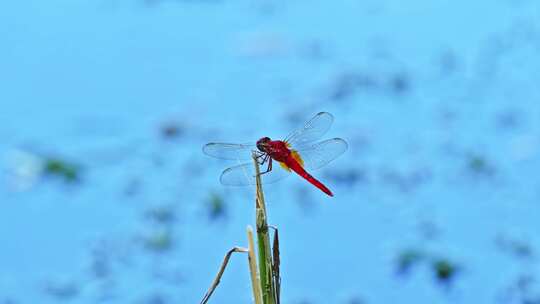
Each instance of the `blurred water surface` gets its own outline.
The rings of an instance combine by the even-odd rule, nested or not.
[[[231,164],[205,157],[200,146],[209,141],[247,142],[265,135],[280,138],[319,111],[329,111],[337,118],[327,137],[343,137],[349,141],[349,151],[322,171],[313,172],[337,194],[332,200],[295,176],[265,188],[271,223],[280,228],[284,303],[540,303],[540,235],[540,176],[540,7],[536,1],[365,1],[176,1],[144,0],[30,1],[3,2],[0,11],[0,154],[1,168],[0,203],[0,303],[197,303],[211,282],[226,251],[236,245],[245,246],[245,226],[254,222],[253,189],[223,188],[217,180],[222,169]],[[250,303],[250,285],[245,257],[234,256],[211,303]]]

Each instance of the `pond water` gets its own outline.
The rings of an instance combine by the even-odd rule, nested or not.
[[[280,228],[282,303],[540,303],[540,171],[540,5],[534,1],[374,1],[305,1],[141,0],[43,1],[29,0],[4,3],[0,11],[0,166],[0,303],[198,303],[208,288],[226,252],[234,246],[247,246],[245,227],[254,224],[254,189],[221,187],[219,180],[221,170],[235,164],[206,157],[200,148],[209,141],[253,142],[262,136],[282,138],[319,111],[330,111],[336,119],[327,136],[347,139],[349,151],[323,169],[312,173],[335,192],[331,199],[296,176],[265,187],[270,223]],[[251,303],[251,289],[245,256],[234,255],[210,303]]]

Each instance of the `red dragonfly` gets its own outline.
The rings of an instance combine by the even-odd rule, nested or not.
[[[346,151],[348,147],[346,141],[340,138],[334,138],[322,141],[317,141],[330,129],[334,117],[328,112],[319,112],[302,127],[292,132],[283,140],[272,140],[268,137],[263,137],[253,144],[209,143],[203,147],[203,152],[210,156],[222,159],[235,160],[247,160],[251,158],[251,152],[256,153],[256,157],[260,165],[267,163],[266,171],[260,173],[263,183],[271,183],[279,180],[289,175],[292,170],[329,196],[333,196],[332,192],[323,184],[306,171],[318,169],[328,164]],[[238,186],[251,185],[255,184],[255,169],[252,162],[247,162],[226,169],[222,172],[220,180],[223,185]],[[280,167],[273,167],[273,161],[278,162]]]

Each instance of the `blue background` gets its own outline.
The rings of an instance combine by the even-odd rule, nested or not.
[[[461,1],[259,1],[25,0],[0,4],[0,303],[198,303],[214,277],[226,251],[235,245],[246,246],[245,226],[254,224],[253,188],[225,188],[217,181],[221,170],[233,164],[209,158],[200,149],[208,141],[250,142],[266,135],[280,139],[319,111],[330,111],[336,118],[328,137],[344,137],[349,143],[349,150],[332,164],[313,173],[335,192],[331,199],[296,176],[265,188],[270,222],[280,228],[282,269],[282,303],[540,303],[540,178],[540,6],[533,0]],[[250,303],[251,291],[245,255],[234,256],[210,303]],[[438,265],[447,265],[453,270],[449,276],[437,276]]]

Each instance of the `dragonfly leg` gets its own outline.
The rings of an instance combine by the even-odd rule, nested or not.
[[[257,161],[258,162],[260,166],[261,165],[265,163],[267,154],[260,152],[256,152],[259,154],[255,157]],[[262,157],[263,158],[262,161],[259,162],[259,161]]]
[[[263,165],[264,164],[268,161],[269,157],[269,155],[267,154],[262,154],[261,157],[263,157],[263,158],[259,164],[259,165]]]
[[[272,158],[268,157],[270,156],[268,154],[266,158],[265,156],[265,163],[267,159],[268,161],[268,165],[266,171],[262,172],[260,172],[260,176],[261,175],[265,174],[271,171],[272,169]]]

